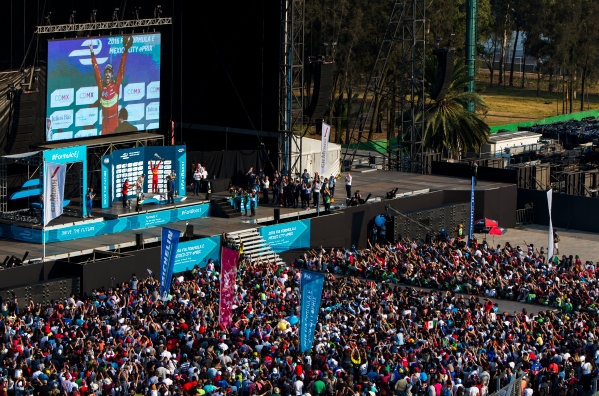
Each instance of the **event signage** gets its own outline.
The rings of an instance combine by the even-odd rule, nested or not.
[[[166,195],[166,177],[175,172],[176,193],[180,196],[186,196],[186,146],[157,146],[139,147],[115,151],[111,154],[102,157],[102,208],[106,208],[123,199],[122,188],[125,181],[129,181],[128,199],[135,198],[137,191],[132,187],[139,176],[145,173],[144,193],[151,191],[152,176],[152,167],[157,167],[158,179],[158,190]]]
[[[81,177],[82,182],[81,185],[81,194],[82,202],[84,202],[87,191],[87,145],[78,145],[80,146],[75,146],[57,149],[43,151],[43,161],[59,164],[65,164],[78,162],[82,162]],[[82,211],[84,218],[87,214],[87,205],[82,205]],[[47,238],[45,242],[50,242]]]
[[[60,164],[49,162],[45,162],[44,179],[43,215],[43,221],[44,227],[52,220],[62,215],[63,211],[64,192],[66,173],[66,164]]]
[[[331,129],[330,125],[323,122],[322,125],[321,143],[320,164],[320,175],[325,176],[327,167],[328,147],[329,142]]]
[[[549,224],[548,247],[548,254],[547,259],[549,260],[553,257],[554,253],[554,245],[553,230],[551,213],[552,209],[552,189],[551,189],[547,191],[547,197],[549,217]]]
[[[46,237],[46,243],[57,242],[80,239],[126,231],[150,227],[161,226],[173,222],[210,216],[210,204],[202,204],[200,205],[186,206],[168,210],[141,214],[108,220],[87,222],[82,224],[76,224],[68,226],[54,226],[45,230]],[[29,242],[38,243],[42,243],[42,235],[41,231],[9,224],[0,224],[0,236],[7,238]]]
[[[213,236],[211,237],[198,239],[179,243],[175,259],[174,269],[173,272],[178,273],[193,269],[196,265],[201,268],[205,267],[209,260],[211,259],[217,262],[220,260],[220,236]]]
[[[156,33],[106,37],[87,37],[64,40],[48,40],[48,67],[46,101],[46,141],[53,141],[143,130],[156,129],[159,123],[160,105],[160,77],[161,35]]]
[[[219,324],[225,328],[229,327],[231,323],[233,301],[235,292],[235,283],[239,253],[235,250],[229,248],[223,247],[222,250],[221,271],[220,275]]]
[[[468,239],[467,244],[468,242],[468,246],[470,246],[470,242],[472,238],[473,226],[474,213],[475,193],[475,177],[472,177],[471,190],[470,205],[469,222]]]
[[[325,276],[324,274],[310,271],[301,271],[301,295],[300,328],[299,332],[300,344],[299,348],[301,352],[309,351],[312,347],[320,306],[322,292]]]
[[[276,253],[299,248],[306,248],[310,247],[310,220],[299,220],[293,222],[263,227],[258,229],[260,234]]]
[[[172,278],[176,254],[180,235],[180,231],[164,227],[162,228],[161,251],[160,276],[160,296],[165,299],[169,291]]]

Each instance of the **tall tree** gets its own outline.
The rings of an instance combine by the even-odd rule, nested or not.
[[[434,89],[436,74],[436,59],[429,59],[427,63],[425,74],[425,83],[428,99],[425,107],[424,122],[425,126],[424,139],[425,147],[441,152],[446,151],[454,155],[464,151],[477,151],[481,145],[487,142],[490,132],[488,125],[481,119],[480,115],[467,109],[468,103],[474,103],[477,110],[484,110],[486,106],[481,96],[476,93],[465,92],[464,88],[470,80],[463,59],[456,59],[453,75],[447,94],[443,98],[432,99],[431,96]]]

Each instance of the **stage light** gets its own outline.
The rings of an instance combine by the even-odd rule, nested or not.
[[[90,22],[95,23],[97,20],[97,9],[93,9],[91,12],[90,17]]]
[[[120,8],[115,8],[113,12],[112,19],[112,21],[118,21],[119,19],[119,14]]]
[[[49,26],[50,24],[51,26],[51,18],[52,12],[48,12],[48,14],[44,17],[45,23],[45,24]]]
[[[76,10],[72,10],[72,12],[69,19],[69,24],[75,24],[75,17],[77,12]]]
[[[161,18],[162,14],[162,6],[157,4],[154,10],[154,18]]]
[[[136,20],[139,20],[140,19],[141,7],[142,6],[136,6],[135,9],[135,16]]]

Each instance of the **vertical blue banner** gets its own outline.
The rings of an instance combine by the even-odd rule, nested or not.
[[[475,178],[473,175],[472,179],[471,188],[470,213],[469,216],[469,222],[468,239],[467,244],[468,242],[468,246],[470,246],[470,242],[472,238],[473,223],[474,213],[474,204],[475,196],[474,192],[475,184]]]
[[[325,276],[324,274],[310,271],[302,271],[301,276],[301,294],[300,333],[300,352],[305,352],[311,349],[313,343],[315,330],[318,318],[322,292]]]
[[[176,254],[179,241],[180,231],[164,227],[162,229],[161,252],[160,281],[160,294],[164,299],[170,289],[170,285],[172,278]]]

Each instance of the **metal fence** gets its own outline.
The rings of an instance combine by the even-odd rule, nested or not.
[[[488,396],[522,396],[522,382],[524,378],[528,375],[525,373],[519,376],[511,381],[510,383]]]

